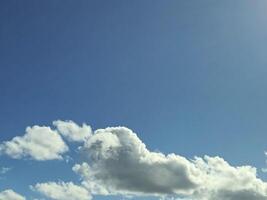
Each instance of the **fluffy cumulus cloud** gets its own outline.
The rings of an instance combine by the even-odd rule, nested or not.
[[[54,128],[35,126],[27,128],[24,136],[14,138],[10,141],[3,142],[0,146],[0,152],[14,158],[23,158],[28,157],[37,160],[43,160],[62,159],[62,155],[69,150],[63,139],[73,142],[81,142],[82,147],[79,147],[79,158],[80,162],[74,165],[71,169],[81,177],[81,182],[78,186],[71,182],[55,182],[39,183],[32,187],[34,190],[39,192],[49,199],[56,200],[90,200],[95,195],[149,196],[154,196],[162,199],[213,200],[267,200],[267,183],[258,178],[256,168],[249,166],[232,166],[222,158],[205,156],[189,159],[177,154],[165,154],[149,150],[133,131],[125,127],[111,127],[103,129],[99,129],[93,132],[89,126],[85,124],[80,126],[71,121],[57,121],[53,122]],[[10,191],[4,191],[0,195],[15,195]]]
[[[72,121],[68,121],[56,120],[58,121],[54,121],[53,124],[57,128],[58,132],[64,136],[68,141],[73,142],[82,142],[84,141],[91,136],[92,132],[91,127],[85,124],[85,123],[81,126],[78,125]]]
[[[210,157],[206,156],[202,158],[195,157],[192,161],[184,157],[174,154],[165,155],[161,153],[149,151],[146,146],[137,136],[134,132],[127,128],[123,127],[116,127],[97,130],[85,143],[83,148],[83,152],[86,156],[84,163],[74,165],[73,170],[81,176],[83,180],[83,185],[94,194],[101,194],[106,195],[111,194],[134,195],[171,196],[176,196],[180,198],[187,198],[199,200],[260,200],[267,199],[267,184],[257,177],[257,173],[255,168],[248,166],[233,167],[220,157]]]
[[[26,200],[25,197],[24,197],[10,189],[9,190],[5,190],[1,192],[0,193],[0,200]]]
[[[222,200],[260,200],[267,199],[267,184],[258,178],[256,168],[249,166],[244,166],[234,167],[221,158],[217,157],[211,157],[205,156],[205,159],[197,158],[194,160],[195,166],[201,170],[203,174],[202,182],[201,183],[196,191],[196,199],[207,200],[205,199],[213,200],[211,199]]]
[[[57,182],[59,183],[53,182],[49,182],[47,183],[39,183],[34,186],[32,186],[32,189],[37,191],[44,195],[46,197],[53,200],[91,200],[91,196],[89,192],[84,188],[80,186],[76,185],[71,182],[63,183],[65,182]]]
[[[185,158],[172,154],[166,156],[162,154],[148,151],[144,143],[129,129],[122,127],[110,128],[98,130],[96,132],[85,144],[84,149],[88,155],[88,160],[92,160],[92,165],[88,169],[90,182],[95,182],[100,186],[111,193],[132,194],[136,193],[157,195],[164,194],[173,194],[177,193],[182,194],[190,194],[197,186],[200,178],[198,169]],[[79,165],[76,165],[73,169],[78,172]]]
[[[57,132],[57,131],[53,130],[49,127],[41,126],[34,126],[32,127],[27,127],[25,135],[21,136],[14,137],[12,140],[4,142],[0,145],[0,154],[5,154],[15,159],[28,158],[36,160],[41,160],[39,161],[45,160],[62,159],[62,154],[68,151],[68,147]]]

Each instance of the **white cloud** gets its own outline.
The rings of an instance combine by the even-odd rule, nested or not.
[[[161,153],[149,151],[144,143],[131,130],[124,127],[116,127],[97,130],[86,142],[84,145],[83,151],[87,157],[82,164],[77,164],[72,168],[76,173],[80,174],[83,180],[83,185],[94,194],[101,194],[105,195],[112,194],[133,195],[172,196],[181,197],[197,200],[260,200],[267,199],[267,184],[257,177],[257,173],[255,168],[248,166],[233,167],[220,157],[212,157],[196,158],[190,161],[184,157],[174,154],[165,155]]]
[[[203,173],[203,180],[199,188],[196,192],[195,198],[203,200],[209,199],[210,200],[214,199],[219,200],[260,200],[267,199],[267,183],[257,178],[257,172],[256,168],[249,166],[242,166],[234,167],[221,158],[217,157],[211,157],[205,156],[204,159],[200,158],[196,158],[194,162],[197,168],[199,168]]]
[[[62,154],[68,151],[68,147],[57,132],[53,130],[49,127],[41,126],[26,127],[26,132],[24,136],[18,136],[13,138],[12,140],[3,142],[0,146],[0,154],[5,154],[15,159],[28,158],[41,161],[46,160],[62,159]]]
[[[76,185],[71,182],[57,182],[39,183],[32,187],[41,193],[46,197],[53,200],[88,200],[92,199],[92,195],[122,195],[126,197],[133,196],[156,196],[162,199],[213,200],[267,200],[267,183],[257,177],[257,172],[256,168],[249,166],[232,166],[222,158],[205,156],[203,158],[197,157],[190,159],[184,157],[173,153],[168,155],[158,152],[150,151],[132,130],[124,127],[112,127],[104,129],[99,129],[92,133],[90,126],[83,124],[81,127],[71,121],[55,121],[56,130],[53,130],[49,127],[44,127],[38,126],[28,127],[24,136],[19,136],[0,144],[0,153],[5,154],[16,159],[25,158],[29,158],[37,160],[43,160],[62,159],[62,155],[69,150],[60,135],[60,134],[69,141],[84,142],[80,152],[83,153],[81,163],[73,166],[73,171],[81,176],[81,185]],[[17,195],[11,189],[0,193],[2,199],[9,200],[5,195]],[[1,168],[0,173],[5,173],[8,169]]]
[[[0,193],[0,200],[26,200],[25,197],[24,197],[19,194],[18,194],[12,190],[8,189],[10,190],[5,190],[1,192]]]
[[[85,123],[81,126],[78,125],[72,121],[68,121],[56,120],[58,121],[54,121],[53,124],[57,128],[58,132],[64,136],[68,141],[75,142],[82,142],[84,141],[91,136],[92,132],[92,131],[91,127],[85,124]]]
[[[46,183],[39,183],[34,186],[31,188],[39,192],[48,198],[52,199],[53,200],[91,200],[92,198],[90,193],[84,188],[80,186],[76,185],[71,182],[63,183],[65,182],[57,182],[59,183],[54,182],[50,182]]]

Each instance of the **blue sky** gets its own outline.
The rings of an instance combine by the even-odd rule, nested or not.
[[[264,152],[267,148],[267,106],[267,82],[266,77],[267,53],[267,0],[242,0],[164,1],[155,0],[137,1],[37,1],[0,1],[0,141],[10,141],[13,137],[25,135],[25,127],[34,125],[51,126],[54,120],[72,120],[80,125],[84,123],[89,124],[93,130],[113,126],[125,126],[133,130],[151,151],[159,151],[166,154],[173,153],[192,159],[196,156],[220,156],[232,165],[250,165],[256,167],[260,178],[264,181],[267,177],[260,169],[265,167],[265,157]],[[29,185],[33,185],[39,182],[56,181],[71,181],[78,183],[80,179],[71,169],[75,163],[55,160],[40,162],[29,159],[13,159],[3,154],[0,158],[0,166],[12,168],[0,178],[0,191],[10,188],[30,199],[39,195],[29,189]],[[95,199],[120,199],[120,197],[110,197],[96,196]],[[75,143],[68,146],[75,149],[79,144]],[[69,152],[69,156],[76,157],[75,152]]]

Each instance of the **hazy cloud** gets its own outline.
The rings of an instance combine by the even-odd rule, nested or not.
[[[0,168],[0,174],[6,174],[7,172],[11,170],[11,168],[7,167],[4,167]]]

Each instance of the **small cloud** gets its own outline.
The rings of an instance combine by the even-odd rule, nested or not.
[[[0,200],[25,200],[27,199],[23,196],[22,196],[19,194],[10,189],[7,190],[1,191],[0,192]]]
[[[71,156],[67,155],[63,157],[65,158],[64,159],[66,163],[69,163],[73,161],[73,158]]]
[[[83,122],[82,126],[77,125],[76,123],[70,120],[68,121],[67,121],[58,120],[53,122],[53,125],[57,128],[58,132],[70,142],[83,142],[92,135],[92,130],[90,126],[84,123]]]
[[[83,187],[75,184],[71,182],[64,183],[66,182],[48,182],[46,183],[38,183],[34,186],[30,186],[30,187],[33,191],[37,191],[44,195],[46,197],[50,199],[57,200],[91,200],[91,195],[88,190],[87,190]]]
[[[0,146],[0,155],[4,154],[14,159],[30,158],[31,159],[40,161],[49,160],[58,160],[63,159],[62,155],[69,150],[67,146],[57,131],[53,130],[49,127],[35,125],[35,126],[31,127],[27,127],[25,135],[21,136],[14,137],[12,140],[3,142]]]
[[[2,175],[7,173],[7,172],[11,170],[11,168],[7,167],[4,167],[0,168],[0,174],[2,174]]]

